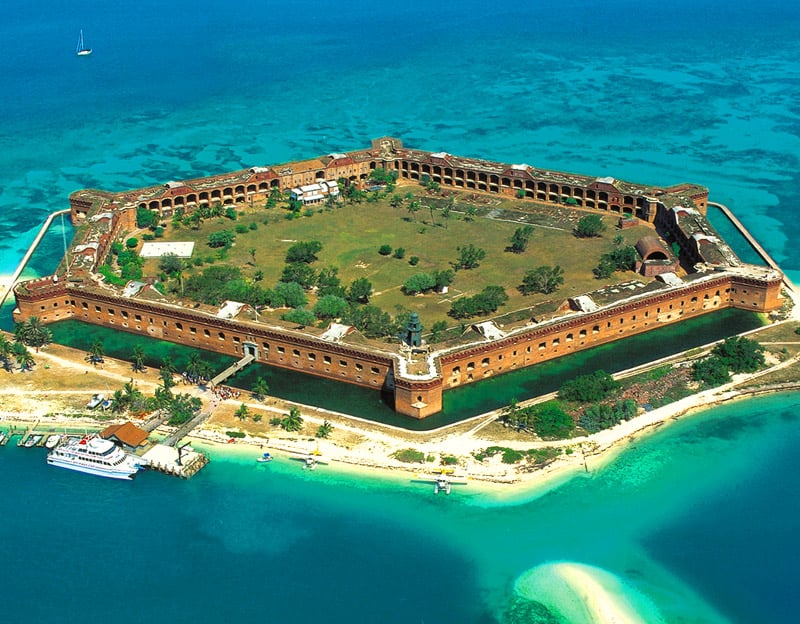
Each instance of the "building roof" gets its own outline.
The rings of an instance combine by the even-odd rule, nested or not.
[[[127,446],[135,448],[143,444],[148,438],[148,432],[136,426],[132,423],[128,421],[124,423],[112,425],[108,427],[99,434],[103,439],[114,439]]]

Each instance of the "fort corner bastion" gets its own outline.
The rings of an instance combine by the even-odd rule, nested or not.
[[[742,263],[705,220],[709,189],[692,183],[663,187],[547,170],[523,164],[509,164],[406,148],[399,139],[386,137],[374,140],[369,148],[274,166],[261,166],[219,175],[120,192],[85,189],[70,195],[71,219],[79,228],[56,274],[16,284],[15,322],[36,316],[45,324],[70,318],[239,357],[253,355],[255,361],[378,390],[394,399],[394,410],[409,417],[424,418],[442,410],[442,394],[449,389],[731,306],[757,312],[771,312],[783,306],[782,274],[778,269]],[[501,325],[487,319],[471,325],[458,344],[436,349],[423,344],[421,348],[358,339],[352,328],[332,325],[326,331],[263,320],[248,306],[229,303],[220,309],[198,304],[182,305],[141,282],[112,287],[98,271],[114,242],[136,230],[136,211],[143,207],[168,218],[177,210],[187,213],[208,205],[248,205],[265,200],[273,189],[292,193],[304,203],[337,191],[336,181],[363,186],[377,167],[396,174],[400,181],[430,179],[444,190],[519,198],[521,205],[557,205],[619,216],[621,226],[632,221],[650,224],[654,233],[637,243],[641,276],[663,275],[566,299],[555,313]],[[669,268],[679,262],[690,269],[679,276]]]

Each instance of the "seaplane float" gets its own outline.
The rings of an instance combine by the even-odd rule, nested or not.
[[[434,495],[443,492],[449,496],[453,485],[466,485],[469,477],[465,476],[456,475],[453,469],[444,468],[431,474],[416,474],[413,482],[434,483]]]

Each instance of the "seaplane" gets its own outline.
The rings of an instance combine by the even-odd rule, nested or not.
[[[466,485],[469,477],[456,475],[454,469],[444,468],[430,475],[423,475],[417,474],[413,480],[415,482],[434,483],[434,495],[443,492],[448,495],[451,493],[452,485]]]
[[[303,470],[315,470],[318,465],[327,465],[328,462],[324,461],[321,456],[322,454],[318,447],[308,453],[294,452],[294,456],[290,456],[289,459],[304,462],[303,466]]]

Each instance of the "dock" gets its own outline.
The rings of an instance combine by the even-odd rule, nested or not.
[[[207,455],[194,450],[187,444],[181,447],[177,447],[160,444],[156,444],[141,457],[147,461],[149,469],[186,479],[193,476],[209,463],[210,459]]]

